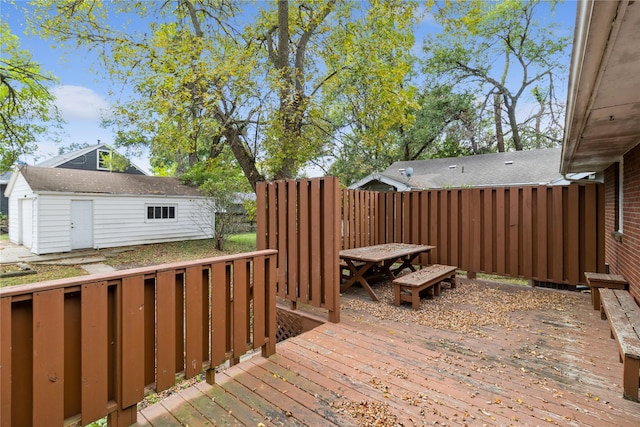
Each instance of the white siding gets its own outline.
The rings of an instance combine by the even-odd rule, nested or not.
[[[9,196],[9,239],[12,243],[21,244],[20,239],[20,228],[23,220],[20,217],[19,204],[17,200],[27,198],[33,198],[34,194],[24,178],[21,174],[18,174],[16,181]]]
[[[38,213],[39,217],[38,238],[38,253],[41,254],[63,252],[71,251],[70,233],[70,206],[71,200],[70,196],[50,194],[42,194],[38,196]]]
[[[133,196],[86,195],[82,196],[48,194],[39,196],[39,206],[41,215],[38,250],[40,254],[71,251],[71,233],[70,226],[71,200],[93,200],[93,212],[94,248],[98,249],[111,247],[206,238],[212,237],[212,228],[205,229],[194,218],[203,214],[195,214],[200,211],[199,203],[192,199],[163,197]],[[176,205],[176,220],[160,220],[146,221],[146,207],[149,205]],[[213,219],[209,213],[206,222],[212,225]]]
[[[196,212],[201,212],[200,202],[196,199],[146,196],[147,197],[94,197],[94,245],[98,248],[116,247],[120,246],[206,238],[212,237],[212,228],[198,224],[205,221],[209,224],[213,223],[212,213],[204,213],[208,217],[204,220],[195,219],[203,215]],[[163,220],[147,220],[145,208],[150,205],[176,205],[176,218]]]

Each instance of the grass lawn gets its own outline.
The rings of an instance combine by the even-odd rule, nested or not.
[[[225,242],[224,251],[215,250],[215,243],[213,239],[194,240],[137,246],[128,248],[132,250],[123,251],[119,248],[101,251],[108,256],[106,263],[119,270],[122,269],[199,259],[231,254],[255,251],[256,247],[256,240],[255,233],[232,236]]]
[[[230,236],[225,244],[224,251],[216,251],[213,239],[194,240],[135,246],[133,247],[104,249],[100,251],[108,259],[104,262],[117,270],[206,258],[236,253],[251,252],[256,250],[256,233],[246,233]],[[0,287],[73,277],[88,274],[79,266],[69,266],[34,264],[30,266],[39,273],[37,274],[6,278],[0,278]],[[15,271],[19,267],[12,265],[4,265],[0,267],[0,272]]]
[[[230,236],[227,243],[240,245],[248,247],[252,246],[255,251],[256,243],[256,233],[241,233],[243,234],[238,234]]]

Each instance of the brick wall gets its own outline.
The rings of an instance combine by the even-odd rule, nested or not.
[[[624,156],[623,166],[624,170],[623,183],[624,188],[623,225],[623,235],[616,235],[616,226],[618,165],[614,164],[605,171],[605,249],[606,253],[605,258],[610,267],[610,273],[623,275],[630,285],[630,291],[639,302],[640,300],[640,143]]]

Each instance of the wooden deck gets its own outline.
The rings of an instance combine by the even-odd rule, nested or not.
[[[375,317],[370,310],[343,309],[340,324],[326,324],[277,345],[277,354],[267,359],[256,357],[217,374],[215,386],[199,383],[140,411],[137,425],[169,426],[234,425],[340,425],[501,425],[640,426],[640,404],[622,399],[622,370],[615,343],[610,337],[608,325],[592,307],[589,294],[508,286],[499,286],[505,292],[560,293],[567,296],[571,310],[561,310],[555,306],[540,310],[522,309],[508,313],[511,326],[497,323],[474,327],[473,332],[419,325],[400,316],[400,321]],[[462,278],[457,289],[444,289],[442,293],[464,292],[469,283]],[[475,311],[467,302],[460,304],[452,300],[450,309]],[[409,306],[394,308],[404,315],[412,311]],[[356,291],[352,295],[343,296],[343,303],[351,296],[367,298]],[[437,303],[425,300],[421,309]]]

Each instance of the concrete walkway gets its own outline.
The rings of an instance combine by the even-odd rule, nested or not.
[[[90,274],[104,273],[114,271],[114,268],[104,263],[107,258],[97,250],[81,250],[55,254],[37,255],[31,252],[26,247],[2,240],[0,243],[0,265],[5,264],[15,264],[19,263],[32,264],[69,265],[78,265]]]

